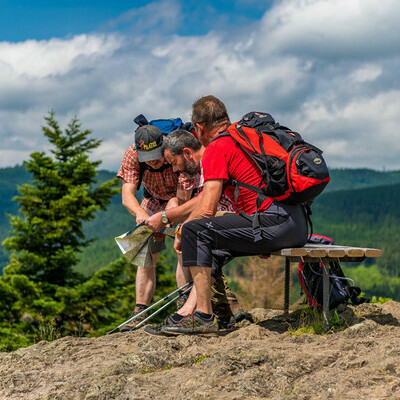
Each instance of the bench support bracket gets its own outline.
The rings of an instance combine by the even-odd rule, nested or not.
[[[284,315],[288,315],[289,311],[290,295],[290,261],[289,257],[285,257],[285,277],[284,298]]]
[[[323,311],[324,329],[327,330],[329,326],[329,320],[330,316],[329,309],[329,299],[330,295],[329,290],[329,259],[322,259],[323,267]]]

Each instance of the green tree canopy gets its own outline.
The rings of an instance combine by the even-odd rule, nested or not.
[[[19,187],[19,195],[13,199],[19,203],[21,216],[11,216],[10,221],[12,229],[11,236],[3,242],[4,247],[11,252],[10,261],[4,271],[4,275],[21,274],[28,276],[33,281],[51,285],[70,286],[76,283],[79,277],[72,269],[77,262],[77,252],[88,243],[82,231],[83,222],[93,219],[99,209],[104,209],[109,203],[112,196],[118,192],[117,179],[110,180],[100,185],[96,185],[97,168],[102,161],[91,161],[88,154],[100,145],[101,141],[91,138],[91,130],[82,130],[78,119],[74,117],[63,132],[55,119],[55,115],[52,110],[45,119],[48,124],[41,129],[52,145],[51,156],[43,152],[34,152],[24,164],[33,177],[33,183]]]
[[[53,147],[49,156],[42,152],[34,152],[24,164],[32,177],[32,183],[19,187],[19,195],[14,198],[20,208],[20,215],[9,218],[12,229],[11,236],[2,243],[11,253],[9,262],[0,278],[0,350],[12,350],[44,339],[51,340],[63,335],[95,335],[104,333],[123,321],[134,307],[133,290],[137,269],[122,256],[97,271],[91,276],[78,275],[73,267],[77,264],[79,251],[88,244],[83,231],[84,222],[94,219],[99,209],[105,210],[112,197],[119,192],[119,181],[115,178],[100,184],[95,179],[100,161],[90,161],[89,153],[99,145],[101,141],[90,138],[91,130],[82,130],[77,118],[72,119],[65,130],[61,130],[52,113],[46,119],[47,125],[43,127],[43,132]],[[164,262],[162,255],[156,271],[159,285],[153,298],[160,299],[174,286],[174,275],[170,272],[171,266]]]

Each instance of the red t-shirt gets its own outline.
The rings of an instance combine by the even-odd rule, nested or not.
[[[250,156],[244,153],[238,145],[233,140],[230,136],[223,136],[211,142],[205,149],[202,159],[202,164],[204,180],[222,179],[225,184],[229,178],[258,187],[262,179],[260,170]],[[238,214],[237,207],[247,214],[252,214],[257,211],[256,202],[258,194],[254,191],[241,187],[237,202],[234,201],[234,186],[228,185],[225,190],[225,194],[232,200],[236,211]],[[268,198],[262,204],[258,211],[264,211],[273,203],[273,198]]]

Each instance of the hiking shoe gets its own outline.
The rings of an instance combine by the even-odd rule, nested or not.
[[[146,318],[148,317],[148,313],[146,312],[136,318],[132,321],[124,325],[119,328],[119,331],[122,332],[130,331],[136,328],[136,326]],[[141,312],[145,310],[135,307],[135,309],[131,315],[130,318],[134,317],[135,316]]]
[[[146,325],[143,330],[146,334],[153,336],[173,336],[170,334],[162,332],[162,327],[164,324],[164,322],[162,322],[162,323],[150,325]]]
[[[216,316],[214,315],[208,320],[202,318],[198,313],[195,312],[186,316],[181,320],[177,322],[170,316],[166,319],[162,328],[161,331],[165,333],[172,334],[217,334],[218,330],[219,330]]]

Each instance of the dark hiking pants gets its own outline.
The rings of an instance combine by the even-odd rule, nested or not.
[[[300,247],[306,244],[307,238],[307,222],[303,206],[274,202],[266,211],[260,214],[261,235],[262,239],[256,242],[254,240],[253,224],[251,218],[246,218],[238,214],[230,214],[218,217],[194,220],[184,224],[182,231],[182,243],[183,267],[199,266],[212,268],[212,275],[215,277],[219,275],[223,266],[235,257],[242,256],[266,254],[287,247]]]

